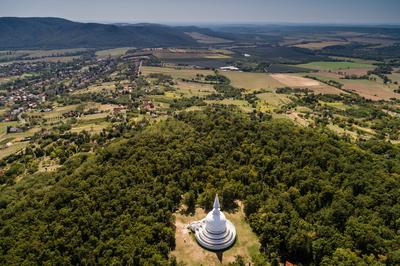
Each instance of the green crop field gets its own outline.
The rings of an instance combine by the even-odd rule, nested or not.
[[[255,90],[264,89],[272,89],[280,87],[284,87],[284,85],[275,79],[270,76],[269,74],[261,73],[239,72],[232,72],[226,71],[228,72],[220,72],[220,74],[225,76],[231,80],[231,84],[235,87],[239,88],[243,88],[250,92]]]
[[[307,68],[317,70],[334,70],[349,69],[370,68],[372,69],[374,67],[373,65],[368,63],[348,62],[339,62],[341,61],[335,62],[337,61],[327,62],[320,61],[316,62],[313,62],[305,64],[300,64],[295,66],[300,67]]]
[[[197,74],[208,75],[213,75],[214,73],[213,71],[209,70],[188,69],[169,68],[165,67],[153,67],[145,66],[141,68],[141,71],[143,75],[147,75],[152,73],[169,75],[176,79],[190,79],[195,78]]]
[[[104,50],[100,50],[95,53],[97,57],[115,57],[124,55],[128,50],[132,49],[132,47],[123,47],[121,48],[117,48]]]

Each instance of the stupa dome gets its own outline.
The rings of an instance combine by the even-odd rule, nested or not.
[[[194,231],[196,239],[200,245],[207,249],[214,250],[223,250],[228,248],[235,242],[236,236],[236,230],[234,226],[230,221],[226,219],[225,215],[220,211],[220,206],[219,202],[218,195],[216,195],[213,206],[213,210],[209,212],[205,218],[199,221],[192,222],[189,226],[190,229]]]

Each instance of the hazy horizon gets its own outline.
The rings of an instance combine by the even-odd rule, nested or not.
[[[400,9],[400,1],[392,0],[352,0],[325,1],[309,0],[271,0],[267,1],[253,0],[251,3],[237,0],[220,0],[216,2],[211,0],[195,1],[173,0],[169,1],[157,0],[137,1],[115,0],[111,3],[105,0],[88,0],[84,2],[76,0],[71,0],[67,2],[58,0],[39,0],[35,1],[21,0],[1,0],[0,17],[58,17],[82,22],[117,23],[157,23],[183,25],[195,24],[299,24],[324,25],[328,24],[343,25],[400,25],[400,17],[398,13]]]

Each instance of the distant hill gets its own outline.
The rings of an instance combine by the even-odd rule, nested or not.
[[[135,47],[155,47],[178,46],[195,46],[200,43],[186,33],[189,28],[183,27],[173,27],[156,24],[121,24],[117,25],[94,23],[81,23],[59,18],[28,18],[2,17],[0,20],[0,49],[42,48],[64,48],[87,47],[95,48],[102,47],[134,46]],[[201,34],[213,34],[212,30],[190,27],[191,32],[198,32]]]

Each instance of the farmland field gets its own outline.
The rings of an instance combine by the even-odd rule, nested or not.
[[[288,74],[274,74],[270,76],[275,79],[279,82],[282,83],[287,86],[292,87],[307,87],[311,86],[311,87],[315,86],[319,86],[322,84],[321,83],[315,80],[302,77],[294,75]]]
[[[116,48],[112,49],[102,50],[98,51],[95,53],[97,57],[114,57],[123,55],[129,50],[133,48],[131,47],[123,47],[119,48]]]
[[[364,68],[373,69],[374,67],[373,65],[366,63],[346,62],[342,62],[338,61],[338,62],[333,61],[331,62],[326,62],[322,61],[320,62],[314,62],[303,64],[296,65],[296,66],[306,68],[317,70],[336,70],[357,69]]]
[[[141,68],[141,71],[143,75],[147,75],[153,73],[155,73],[169,75],[176,79],[190,79],[195,78],[197,74],[208,75],[213,75],[214,73],[213,71],[209,70],[186,69],[171,68],[163,67],[153,67],[145,66]]]
[[[246,89],[246,91],[250,92],[255,90],[264,89],[272,89],[280,87],[284,87],[284,85],[275,79],[271,77],[271,75],[263,73],[236,72],[231,72],[227,71],[225,72],[220,72],[220,74],[225,76],[231,80],[232,85],[238,88],[242,88]]]
[[[374,81],[366,80],[343,80],[344,88],[345,89],[355,92],[360,95],[368,99],[375,100],[388,100],[392,98],[400,99],[400,94],[392,92],[394,91],[386,85]]]
[[[183,93],[186,97],[197,96],[204,96],[216,92],[212,84],[204,84],[189,82],[177,81],[177,83],[176,87],[178,87],[178,92]]]
[[[187,32],[186,34],[193,38],[194,39],[198,42],[204,44],[213,44],[224,43],[228,43],[233,42],[229,40],[216,37],[210,36],[196,32]]]
[[[223,50],[210,50],[200,49],[196,50],[192,49],[171,49],[173,48],[169,49],[157,50],[153,52],[153,55],[161,59],[192,59],[196,58],[221,59],[231,58],[229,51]]]
[[[324,72],[320,72],[315,74],[306,74],[309,76],[315,77],[321,80],[326,81],[332,80],[343,84],[343,89],[356,93],[361,96],[367,99],[376,100],[374,101],[381,100],[390,100],[391,98],[395,98],[400,99],[400,94],[394,92],[392,87],[388,85],[383,84],[380,80],[375,81],[373,80],[366,80],[360,79],[354,80],[344,79],[340,79],[340,76],[332,73]]]
[[[322,41],[318,42],[310,42],[298,44],[293,45],[295,46],[295,47],[311,49],[322,49],[322,48],[335,45],[340,45],[347,44],[350,42],[344,41]]]

